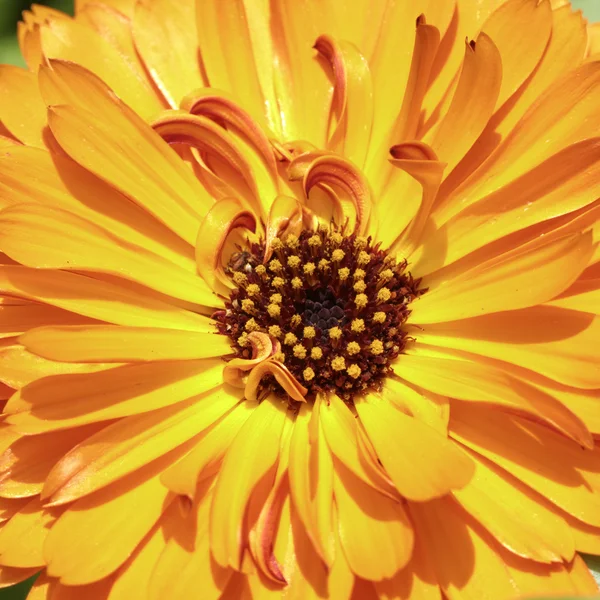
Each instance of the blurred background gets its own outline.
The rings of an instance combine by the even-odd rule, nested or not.
[[[0,0],[0,64],[7,63],[22,66],[26,66],[21,56],[16,37],[16,24],[20,18],[21,11],[28,8],[32,4],[31,0]],[[570,0],[573,6],[582,10],[589,21],[600,21],[600,0]],[[0,600],[23,600],[32,584],[32,580],[11,588],[0,589]],[[73,14],[74,0],[37,0],[37,4],[47,5],[68,13]],[[600,559],[591,557],[587,561],[589,566],[600,572]],[[180,0],[172,0],[176,2]]]

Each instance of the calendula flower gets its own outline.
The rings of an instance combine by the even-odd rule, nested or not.
[[[598,590],[578,552],[600,553],[600,328],[598,314],[600,299],[600,63],[583,19],[565,1],[247,0],[80,0],[75,18],[39,6],[26,13],[18,35],[29,69],[1,68],[0,252],[0,391],[5,402],[0,438],[0,573],[3,586],[40,572],[32,598],[141,599],[189,598],[474,599],[507,600],[529,594],[587,594]]]

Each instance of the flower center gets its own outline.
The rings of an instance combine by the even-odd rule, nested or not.
[[[279,342],[280,350],[275,357],[308,391],[308,398],[319,392],[334,392],[347,401],[366,390],[379,388],[384,377],[389,374],[392,362],[404,349],[408,337],[403,326],[410,312],[408,306],[413,299],[424,292],[406,269],[406,261],[400,261],[367,238],[345,233],[334,227],[316,231],[303,230],[299,236],[289,235],[284,239],[273,239],[271,257],[265,262],[265,242],[251,244],[248,249],[233,255],[226,269],[236,286],[226,304],[226,310],[215,315],[220,332],[232,340],[237,357],[249,359],[253,353],[247,337],[252,332],[263,332]],[[266,390],[282,391],[273,377],[266,377],[261,384]]]

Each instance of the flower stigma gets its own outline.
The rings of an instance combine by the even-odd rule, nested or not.
[[[233,345],[235,358],[250,359],[253,351],[247,343],[248,332],[263,332],[280,344],[278,358],[294,378],[307,389],[309,399],[321,392],[333,393],[350,403],[356,394],[380,389],[384,379],[391,371],[391,364],[404,349],[409,339],[403,326],[410,314],[409,303],[425,292],[406,268],[406,260],[399,261],[371,239],[347,233],[333,225],[274,240],[272,254],[265,262],[265,242],[260,240],[232,256],[226,269],[235,286],[223,310],[214,315],[220,333],[229,337]],[[262,392],[285,393],[273,377],[267,374],[261,382]]]

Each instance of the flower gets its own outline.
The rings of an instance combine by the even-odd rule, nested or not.
[[[598,589],[578,552],[600,553],[599,283],[600,67],[581,16],[566,1],[306,2],[233,0],[81,0],[75,18],[35,5],[18,28],[29,71],[6,66],[0,71],[2,136],[0,215],[0,380],[5,401],[0,464],[0,571],[5,585],[42,571],[34,586],[34,598],[397,598],[502,599],[541,593],[591,593]]]

